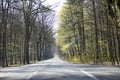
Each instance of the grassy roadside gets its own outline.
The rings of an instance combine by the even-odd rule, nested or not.
[[[84,64],[97,65],[110,66],[116,67],[120,68],[120,65],[112,65],[112,63],[110,62],[102,62],[104,63],[98,62],[100,63],[96,64],[92,61],[89,60],[82,62],[76,57],[73,58],[69,60],[62,57],[61,59],[66,62],[68,62],[74,64]]]

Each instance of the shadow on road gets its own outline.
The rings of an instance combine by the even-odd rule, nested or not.
[[[95,65],[79,64],[70,64],[60,60],[59,58],[55,58],[47,61],[39,62],[37,63],[24,66],[12,68],[2,69],[0,71],[0,80],[120,80],[120,69],[115,67],[110,67],[99,65]],[[83,71],[85,72],[82,72]]]

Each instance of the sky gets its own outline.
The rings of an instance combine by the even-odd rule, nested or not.
[[[55,10],[58,11],[59,11],[59,10],[64,2],[66,1],[64,0],[46,0],[46,3],[51,5],[55,5],[56,6]]]
[[[46,0],[46,4],[56,6],[54,8],[56,16],[58,18],[58,15],[60,10],[62,6],[65,1],[66,0]],[[54,32],[55,31],[58,29],[59,25],[59,22],[57,18],[56,20],[53,28]]]

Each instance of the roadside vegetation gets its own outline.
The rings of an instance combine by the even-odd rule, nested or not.
[[[66,2],[63,6],[60,12],[61,12],[59,16],[60,22],[60,26],[57,32],[57,43],[59,48],[60,56],[66,60],[76,63],[87,63],[102,64],[106,64],[119,65],[120,63],[120,0],[66,0]]]
[[[1,67],[5,67],[13,65],[24,64],[28,64],[32,62],[39,61],[46,59],[52,58],[53,56],[53,54],[52,53],[55,40],[53,36],[54,35],[53,30],[53,23],[55,19],[55,14],[53,10],[52,12],[51,6],[47,5],[43,5],[45,1],[41,0],[0,0],[0,65]]]

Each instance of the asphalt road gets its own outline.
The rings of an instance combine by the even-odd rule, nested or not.
[[[8,68],[0,69],[0,80],[120,80],[120,68],[115,67],[111,67],[99,65],[95,65],[79,64],[71,64],[63,61],[57,57],[54,58],[49,60],[48,60],[40,62],[33,64],[17,67],[12,67]]]

